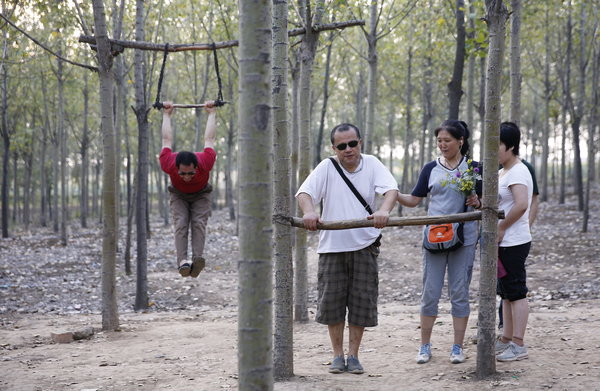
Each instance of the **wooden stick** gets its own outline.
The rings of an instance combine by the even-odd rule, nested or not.
[[[164,51],[165,45],[148,42],[119,40],[111,39],[110,41],[115,54],[123,52],[123,48],[134,48],[143,50],[158,51]],[[361,26],[365,25],[365,20],[349,20],[351,21],[338,22],[327,24],[317,25],[313,27],[313,32],[318,32],[345,28],[355,26]],[[196,50],[213,50],[212,43],[187,43],[185,44],[169,44],[168,51],[173,52]],[[214,43],[216,49],[221,49],[239,46],[239,40],[232,40],[230,41],[223,41]],[[95,45],[96,41],[95,36],[81,35],[79,38],[79,42]],[[306,32],[305,28],[296,28],[288,31],[288,36],[296,36],[304,34]]]
[[[386,226],[411,226],[420,225],[439,224],[468,221],[481,220],[482,216],[482,211],[469,212],[449,215],[429,216],[395,217],[390,217]],[[356,220],[334,221],[327,221],[317,224],[318,230],[337,230],[368,227],[373,227],[375,221],[364,219],[354,219]],[[293,227],[304,228],[303,219],[298,217],[281,215],[273,215],[273,221],[279,224],[288,225]],[[497,211],[499,219],[504,219],[504,210]]]

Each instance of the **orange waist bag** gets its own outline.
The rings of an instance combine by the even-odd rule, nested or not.
[[[424,232],[423,247],[427,250],[433,253],[437,253],[455,250],[463,245],[464,241],[463,227],[464,223],[450,223],[427,226]]]

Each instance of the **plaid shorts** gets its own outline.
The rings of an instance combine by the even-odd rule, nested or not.
[[[316,322],[329,325],[337,324],[345,321],[347,308],[348,312],[348,323],[355,326],[366,327],[372,327],[377,325],[378,275],[378,269],[377,258],[379,254],[379,246],[373,244],[363,249],[351,252],[335,253],[324,253],[319,255],[318,274],[318,296]]]

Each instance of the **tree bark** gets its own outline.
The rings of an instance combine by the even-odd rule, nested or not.
[[[138,126],[138,156],[137,179],[138,187],[136,193],[136,223],[137,269],[135,311],[141,311],[148,308],[147,265],[147,222],[148,186],[148,148],[149,144],[148,125],[148,109],[146,101],[144,84],[146,71],[144,53],[140,50],[135,50],[134,64],[135,76],[135,90],[136,106],[134,111],[136,115]],[[144,0],[136,0],[136,38],[143,42],[145,31],[144,27],[145,15]]]
[[[102,212],[103,218],[102,278],[102,329],[106,331],[119,329],[119,321],[116,288],[116,281],[115,270],[117,233],[115,229],[116,214],[115,163],[115,152],[116,143],[113,125],[113,83],[111,70],[113,63],[106,25],[106,18],[103,0],[93,0],[94,19],[99,66],[101,117],[101,126],[103,138]]]
[[[272,76],[273,106],[273,141],[274,161],[273,184],[274,188],[273,207],[274,213],[290,214],[290,151],[288,111],[288,88],[287,84],[288,76],[288,39],[287,35],[288,15],[288,0],[272,0],[273,8],[273,53]],[[275,282],[275,308],[274,353],[273,361],[274,377],[278,379],[287,379],[293,376],[293,269],[291,231],[290,227],[275,224],[274,230]]]
[[[323,103],[321,109],[319,127],[316,139],[313,166],[315,167],[321,162],[321,156],[325,123],[325,119],[327,111],[327,106],[330,93],[329,94],[330,69],[331,55],[334,37],[334,33],[331,33],[328,40],[326,57],[325,68],[325,76],[323,82]]]
[[[545,45],[546,49],[545,54],[544,77],[544,112],[542,136],[542,150],[541,169],[539,178],[541,179],[541,187],[540,202],[546,202],[548,199],[548,171],[549,143],[550,125],[549,121],[550,115],[550,102],[552,95],[552,87],[550,79],[550,64],[551,60],[550,55],[550,30],[549,9],[550,5],[546,3],[545,18],[546,16],[545,37]]]
[[[511,0],[511,8],[510,51],[510,113],[509,117],[511,121],[520,126],[521,112],[521,83],[522,77],[521,73],[520,46],[521,3],[521,0]]]
[[[377,50],[377,20],[378,12],[377,0],[371,0],[369,8],[370,14],[369,32],[366,37],[368,47],[367,58],[369,67],[366,124],[362,137],[365,153],[371,154],[375,129],[375,110],[377,102],[378,55]]]
[[[272,334],[272,274],[273,270],[271,257],[272,247],[272,226],[268,215],[263,212],[272,208],[272,160],[271,75],[272,33],[271,0],[239,0],[239,26],[240,39],[239,56],[239,105],[238,118],[240,137],[239,148],[240,207],[239,220],[240,225],[239,242],[241,259],[238,263],[239,286],[238,291],[238,384],[240,390],[273,390]]]
[[[463,93],[462,88],[462,83],[464,68],[465,53],[466,53],[465,45],[466,33],[464,23],[464,0],[456,0],[456,25],[457,33],[454,65],[452,79],[448,85],[449,109],[448,119],[458,119],[459,117],[460,101]]]
[[[299,115],[300,126],[299,131],[299,169],[298,180],[301,184],[310,173],[311,155],[311,106],[310,102],[311,90],[311,79],[314,60],[318,43],[319,33],[313,30],[313,26],[320,23],[323,11],[323,0],[318,0],[316,12],[313,20],[309,2],[304,2],[304,20],[305,32],[302,42],[300,56],[301,66],[300,70]],[[308,292],[307,257],[307,237],[306,232],[296,232],[296,241],[295,298],[295,319],[299,321],[308,321]]]
[[[483,205],[481,255],[481,267],[479,291],[478,339],[476,372],[479,379],[487,378],[496,372],[495,348],[495,340],[496,280],[497,270],[497,244],[496,240],[498,216],[494,211],[498,204],[498,180],[497,171],[493,168],[498,166],[498,155],[499,133],[501,118],[501,98],[502,90],[501,86],[506,26],[508,11],[501,0],[486,0],[486,19],[488,26],[489,38],[486,97],[484,167],[490,167],[484,173]]]
[[[10,154],[10,141],[8,121],[7,117],[8,113],[8,74],[6,62],[8,47],[8,34],[6,29],[3,29],[2,61],[0,63],[2,93],[0,109],[1,119],[0,129],[3,142],[2,177],[2,214],[1,218],[2,222],[2,238],[9,238],[9,210],[8,205],[9,201],[8,190],[9,173],[8,170]]]

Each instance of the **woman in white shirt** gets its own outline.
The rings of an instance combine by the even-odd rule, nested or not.
[[[499,172],[499,209],[504,210],[506,218],[498,222],[498,248],[499,260],[506,270],[507,274],[503,277],[498,279],[498,289],[503,302],[504,324],[502,336],[496,341],[496,360],[501,361],[515,361],[528,358],[528,352],[523,340],[528,319],[529,310],[527,298],[527,292],[525,262],[529,253],[532,239],[529,228],[529,213],[532,199],[533,183],[531,175],[529,171],[519,158],[520,131],[516,124],[509,122],[503,122],[500,129],[499,164],[503,167]]]

